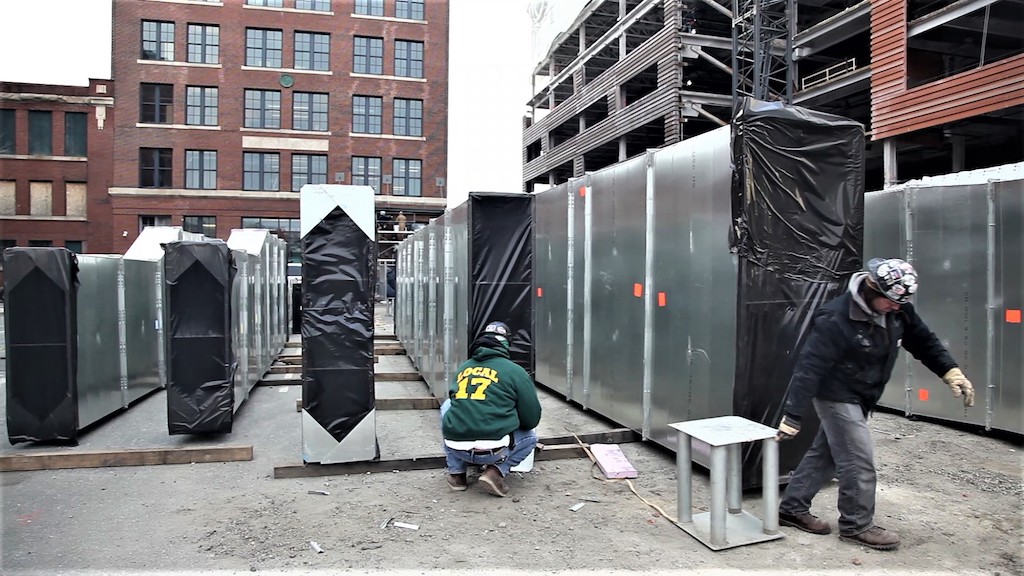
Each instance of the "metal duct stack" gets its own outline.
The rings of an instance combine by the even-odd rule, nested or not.
[[[913,263],[919,275],[920,290],[913,300],[916,310],[948,348],[976,389],[976,407],[965,409],[961,399],[953,397],[944,383],[906,353],[897,363],[880,405],[914,414],[1024,434],[1024,324],[1021,317],[1024,298],[1024,163],[997,168],[930,178],[866,195],[865,257],[901,257]]]
[[[300,217],[303,248],[302,309],[303,364],[302,449],[304,462],[322,464],[372,460],[380,457],[376,438],[373,340],[374,332],[375,229],[374,192],[369,186],[304,185],[300,193]]]

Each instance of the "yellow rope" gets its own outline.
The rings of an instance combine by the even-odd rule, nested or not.
[[[613,479],[602,478],[593,474],[593,470],[597,463],[596,458],[585,443],[570,429],[566,428],[575,439],[577,443],[584,451],[590,459],[592,463],[591,473],[593,478],[608,483],[612,483],[624,480],[627,485],[633,494],[648,506],[654,509],[678,528],[682,529],[683,527],[676,518],[669,515],[659,506],[649,501],[638,492],[630,479]]]

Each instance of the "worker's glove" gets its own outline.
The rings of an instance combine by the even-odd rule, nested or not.
[[[952,368],[941,378],[952,390],[954,397],[960,397],[962,394],[964,398],[964,405],[971,408],[974,404],[974,389],[971,383],[965,376],[959,368]]]
[[[800,430],[800,423],[797,421],[784,415],[779,425],[778,432],[775,438],[776,441],[781,441],[790,439],[796,436]]]

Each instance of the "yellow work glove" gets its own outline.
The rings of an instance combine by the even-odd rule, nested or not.
[[[776,441],[781,441],[790,439],[796,436],[800,430],[800,423],[784,415],[779,425],[778,432],[775,438]]]
[[[959,368],[952,368],[941,378],[952,390],[954,397],[960,397],[962,394],[964,398],[964,405],[971,408],[974,404],[974,390],[972,385]]]

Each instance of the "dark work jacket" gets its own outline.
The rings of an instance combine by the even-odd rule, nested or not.
[[[875,408],[892,373],[900,345],[939,377],[957,365],[947,350],[917,314],[912,304],[903,304],[899,310],[885,315],[886,328],[882,328],[853,301],[852,294],[848,291],[828,302],[815,312],[810,333],[797,361],[783,412],[787,417],[799,421],[814,398],[837,402],[861,404],[866,413]]]

